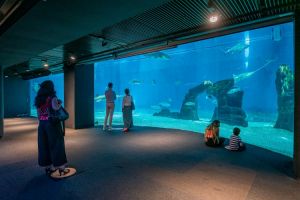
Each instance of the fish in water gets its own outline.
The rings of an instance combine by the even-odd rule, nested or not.
[[[190,106],[195,106],[195,102],[189,102],[191,101],[187,102],[183,105]]]
[[[217,101],[215,97],[212,95],[207,95],[206,97],[206,101],[207,100],[211,101],[214,105],[217,105]]]
[[[105,95],[99,95],[97,94],[94,99],[96,102],[100,102],[106,100],[106,99]],[[121,98],[124,96],[122,95],[116,95],[116,98]]]
[[[231,54],[240,53],[244,50],[248,48],[248,47],[251,45],[247,44],[241,42],[237,44],[230,48],[225,51],[225,54]]]
[[[156,79],[155,81],[153,78],[152,83],[152,85],[155,86],[157,85]]]
[[[284,140],[289,140],[285,137],[281,136],[280,138]]]
[[[177,80],[173,83],[177,86],[180,85],[182,82],[179,80]]]
[[[233,94],[242,90],[238,87],[235,87],[231,89],[226,93],[229,94]]]
[[[106,99],[105,95],[98,95],[93,99],[97,102],[104,101]]]
[[[37,93],[40,87],[41,86],[37,83],[34,83],[33,87],[33,91],[36,93]]]
[[[141,81],[137,79],[134,79],[130,81],[131,84],[138,85],[142,84],[142,81]]]
[[[166,102],[161,102],[160,101],[159,106],[163,108],[167,108],[170,107],[170,103]]]
[[[272,60],[267,60],[267,62],[262,66],[255,70],[251,72],[241,73],[243,74],[235,75],[233,73],[233,78],[235,82],[236,83],[244,79],[248,78],[254,74],[255,73],[263,69],[269,65],[270,63],[274,61],[274,59]]]
[[[157,105],[153,105],[152,104],[151,109],[156,110],[160,110],[161,108],[162,107]]]
[[[165,53],[161,52],[156,52],[148,54],[145,55],[151,58],[156,59],[169,60],[170,58],[170,56]]]
[[[281,27],[279,26],[275,26],[272,30],[272,40],[275,41],[281,41],[282,37],[281,32]]]

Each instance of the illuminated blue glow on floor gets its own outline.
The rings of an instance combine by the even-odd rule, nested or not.
[[[274,122],[249,122],[249,127],[238,127],[242,130],[240,136],[244,142],[258,146],[287,156],[292,157],[293,155],[293,133],[285,130],[273,128]],[[184,130],[196,132],[198,133],[203,133],[206,127],[209,123],[210,118],[201,118],[197,121],[187,120],[173,119],[171,118],[154,116],[145,110],[146,111],[135,111],[133,115],[134,117],[134,125],[136,126],[157,127]],[[220,133],[221,137],[229,138],[232,133],[233,126],[222,123],[220,129]],[[99,125],[102,127],[104,120],[105,112],[96,112],[95,121],[96,126]],[[122,116],[122,112],[115,112],[113,120],[113,126],[119,125],[123,125]],[[199,137],[203,137],[203,134],[199,134]]]

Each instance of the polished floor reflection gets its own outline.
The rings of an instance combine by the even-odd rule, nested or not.
[[[292,160],[288,157],[256,147],[248,145],[246,152],[238,153],[229,152],[224,149],[212,149],[203,145],[203,138],[193,132],[154,128],[136,127],[130,134],[124,134],[120,131],[121,127],[117,127],[111,132],[102,132],[100,128],[75,130],[68,129],[66,135],[66,147],[70,165],[78,168],[78,175],[65,180],[57,181],[49,179],[37,165],[37,150],[36,133],[37,123],[36,119],[6,119],[5,124],[5,136],[0,142],[0,186],[1,200],[12,199],[107,199],[120,200],[149,199],[197,200],[201,199],[244,200],[256,199],[269,200],[293,200],[300,199],[300,182],[292,178]]]

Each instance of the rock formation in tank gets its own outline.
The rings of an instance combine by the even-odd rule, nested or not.
[[[246,119],[246,113],[242,108],[243,96],[244,92],[239,88],[234,85],[238,82],[249,78],[258,72],[264,69],[277,59],[268,59],[263,65],[256,69],[252,71],[243,73],[237,75],[233,75],[233,78],[219,81],[213,83],[210,81],[204,81],[199,85],[195,87],[190,89],[185,96],[179,113],[171,112],[168,108],[167,110],[163,109],[159,112],[153,115],[192,120],[198,120],[198,116],[197,109],[198,108],[196,99],[199,94],[205,92],[210,96],[217,98],[217,105],[215,109],[211,120],[217,119],[224,123],[232,125],[242,126],[247,127],[249,122]],[[280,97],[280,109],[284,110],[286,111],[281,111],[280,118],[280,123],[284,121],[282,117],[289,116],[291,111],[286,110],[293,107],[287,106],[289,108],[285,108],[285,103],[289,101],[284,98],[290,95],[291,91],[288,89],[291,87],[289,81],[291,78],[289,74],[286,81],[283,83],[283,86],[277,86],[285,92],[284,96]],[[282,124],[277,124],[278,127],[286,127]]]
[[[217,106],[214,111],[214,113],[211,120],[219,119],[223,124],[224,123],[231,125],[234,125],[247,127],[248,123],[246,119],[246,114],[244,110],[242,108],[243,92],[240,88],[236,87],[234,87],[234,79],[227,79],[229,80],[225,80],[219,81],[215,83],[210,87],[206,90],[207,94],[212,95],[217,99]]]
[[[276,73],[276,77],[275,84],[276,84],[278,113],[277,119],[274,128],[278,128],[287,130],[292,131],[294,131],[294,80],[294,76],[288,65],[280,65]]]
[[[198,120],[197,105],[196,99],[199,94],[205,92],[209,95],[214,96],[217,100],[217,106],[214,111],[212,118],[212,120],[219,119],[222,123],[226,123],[232,125],[244,126],[248,126],[248,122],[246,120],[246,115],[242,107],[243,92],[240,88],[234,87],[234,79],[227,79],[229,80],[224,80],[213,83],[209,81],[205,81],[193,88],[191,88],[185,96],[179,113],[171,112],[167,109],[163,109],[159,112],[153,114],[156,116],[160,116],[176,118],[190,120]]]
[[[183,100],[180,112],[178,116],[181,119],[194,120],[198,120],[198,114],[197,110],[198,106],[196,99],[199,94],[205,92],[206,89],[212,85],[213,84],[209,81],[204,81],[204,82],[197,86],[193,88],[191,88],[185,96],[184,100]]]

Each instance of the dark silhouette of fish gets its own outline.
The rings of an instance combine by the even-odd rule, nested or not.
[[[233,78],[235,82],[236,83],[247,78],[248,78],[257,72],[263,69],[268,66],[271,62],[275,61],[275,59],[270,59],[272,60],[267,60],[265,64],[257,69],[253,71],[244,73],[238,75],[234,75],[233,73]]]
[[[154,53],[146,54],[146,56],[151,58],[156,59],[169,60],[170,58],[170,56],[165,53],[161,52],[156,52]]]
[[[251,45],[247,44],[241,42],[237,44],[230,48],[225,51],[225,54],[231,54],[240,53],[244,50],[248,48],[248,47]]]

